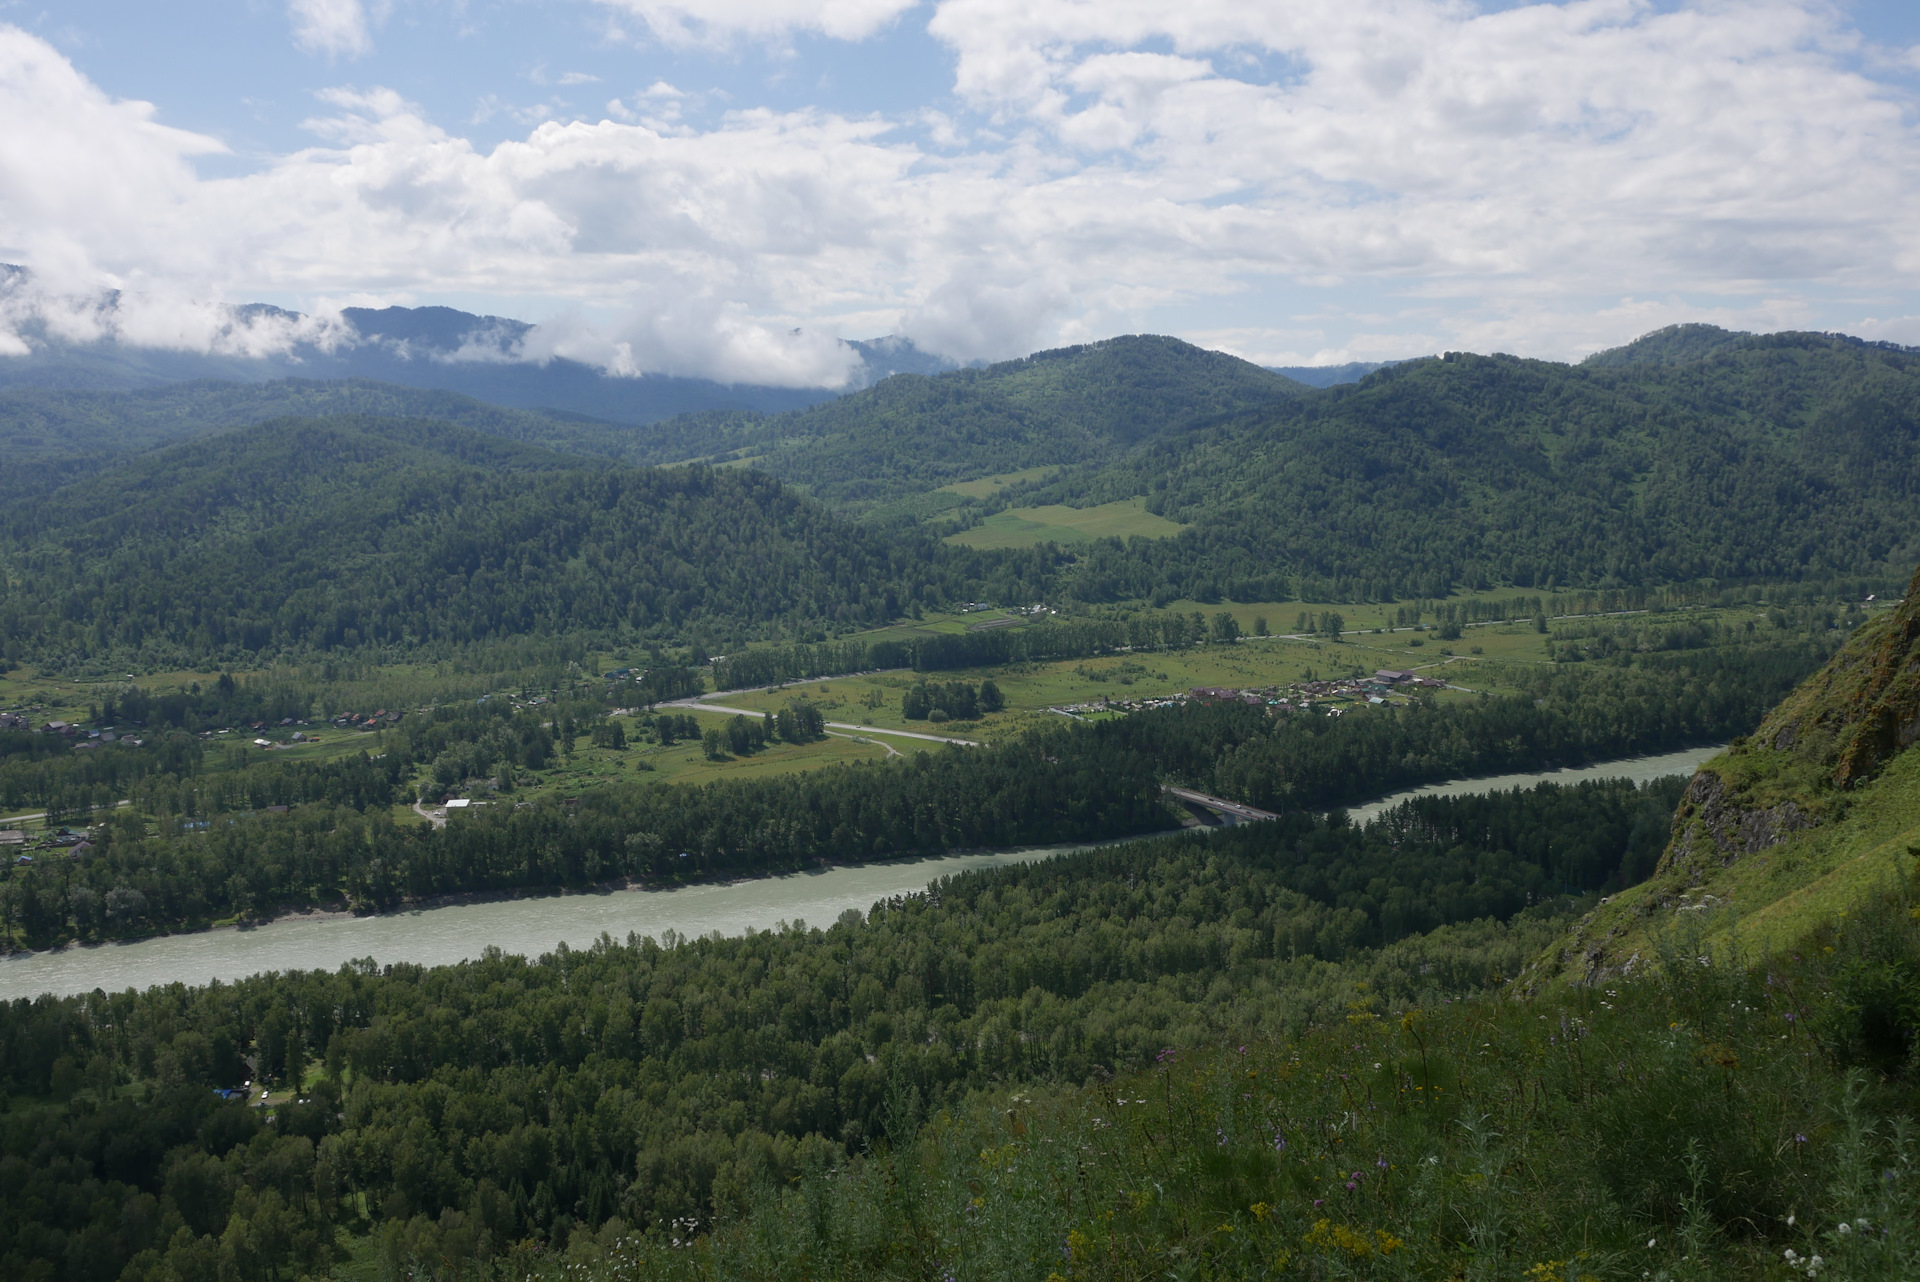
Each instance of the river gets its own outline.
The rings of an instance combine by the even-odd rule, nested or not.
[[[178,935],[125,944],[77,946],[0,960],[0,1000],[181,982],[199,984],[273,970],[332,969],[360,956],[438,966],[472,958],[491,944],[510,954],[541,955],[565,940],[570,947],[586,948],[604,932],[622,941],[630,933],[660,937],[669,929],[689,937],[771,928],[786,920],[827,927],[849,908],[864,912],[878,900],[923,890],[932,880],[964,871],[1033,861],[1088,847],[1073,845],[981,852],[842,867],[776,877],[657,890],[624,890],[460,904],[371,917],[329,914],[287,917],[262,926]],[[1706,748],[1579,768],[1451,782],[1414,789],[1348,810],[1360,824],[1411,797],[1481,793],[1541,783],[1624,777],[1642,781],[1668,774],[1688,774],[1720,749]]]

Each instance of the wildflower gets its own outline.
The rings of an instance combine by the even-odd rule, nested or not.
[[[1657,1239],[1651,1237],[1647,1243],[1647,1249],[1654,1249],[1657,1244]]]
[[[1808,1138],[1803,1134],[1797,1133],[1794,1137],[1794,1143],[1797,1145],[1803,1145],[1809,1142]]]
[[[1851,1225],[1844,1221],[1840,1221],[1837,1227],[1838,1233],[1843,1236],[1851,1234],[1853,1230]]]

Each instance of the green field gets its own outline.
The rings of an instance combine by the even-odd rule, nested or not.
[[[977,500],[985,499],[1015,484],[1043,479],[1060,470],[1056,465],[1045,465],[942,486],[937,492],[950,493]]]
[[[1552,636],[1542,636],[1531,622],[1467,624],[1459,638],[1443,642],[1434,630],[1394,629],[1397,604],[1174,602],[1164,612],[1231,613],[1245,634],[1237,644],[926,674],[899,671],[810,681],[759,693],[729,692],[710,697],[715,704],[771,712],[804,695],[835,722],[993,743],[1062,719],[1049,708],[1148,699],[1206,686],[1255,688],[1397,668],[1424,670],[1468,690],[1510,694],[1523,668],[1547,663]],[[519,778],[516,800],[550,790],[569,794],[607,783],[680,784],[802,771],[839,762],[884,759],[889,747],[837,736],[807,746],[775,744],[749,758],[708,761],[696,742],[660,747],[633,733],[625,750],[593,747],[583,735],[572,754]],[[321,684],[315,719],[341,711],[406,710],[549,684],[529,672],[480,675],[452,671],[449,664],[345,668]],[[0,676],[0,709],[30,711],[36,722],[54,717],[77,721],[120,682],[82,681],[22,666]],[[251,731],[211,736],[205,770],[218,772],[263,759],[315,762],[347,753],[383,751],[385,736],[318,724],[305,727],[314,741],[261,752],[250,747]],[[901,716],[901,695],[916,680],[979,682],[993,678],[1006,698],[1006,710],[975,721],[909,722]],[[1695,624],[1728,629],[1754,624],[1767,636],[1766,606],[1744,604],[1730,608],[1679,609],[1615,620],[1555,619],[1554,634],[1599,623]],[[1008,616],[996,610],[937,614],[865,635],[868,639],[958,633]],[[582,694],[597,684],[597,672],[632,660],[625,652],[589,654],[567,670],[540,674]],[[1302,613],[1321,615],[1339,612],[1346,626],[1338,641],[1322,636],[1291,637]],[[161,690],[217,680],[217,672],[182,672],[140,678],[142,687]],[[291,669],[234,674],[243,680],[280,679],[312,683],[318,671]],[[891,750],[910,754],[935,745],[896,739]],[[1253,635],[1262,619],[1273,636]],[[1547,606],[1556,610],[1577,604],[1563,599]],[[400,805],[395,816],[405,821],[413,812]],[[722,720],[702,713],[703,724]],[[1440,691],[1441,699],[1467,697]]]
[[[1132,537],[1163,538],[1177,533],[1184,527],[1145,510],[1143,498],[1133,498],[1086,508],[1076,508],[1059,505],[1010,509],[987,518],[980,526],[948,537],[945,542],[980,549],[998,549],[1036,546],[1042,542],[1083,543],[1106,537]]]

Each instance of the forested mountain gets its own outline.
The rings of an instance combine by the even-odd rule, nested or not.
[[[1274,599],[1290,585],[1324,600],[1442,592],[1450,585],[1642,585],[1704,578],[1779,581],[1859,575],[1890,583],[1920,554],[1920,354],[1825,335],[1785,334],[1648,342],[1645,359],[1605,360],[1579,365],[1461,354],[1394,365],[1363,380],[1236,416],[1202,431],[1148,442],[1116,462],[1083,467],[1005,492],[988,505],[1062,503],[1083,506],[1144,494],[1150,510],[1191,527],[1174,538],[1093,545],[1074,589],[1089,599],[1174,596]],[[1694,360],[1670,360],[1675,343],[1711,349]]]
[[[1920,410],[1920,353],[1826,334],[1739,335],[1709,326],[1680,326],[1576,365],[1459,353],[1384,366],[1356,382],[1315,389],[1172,339],[1131,337],[928,378],[904,377],[792,415],[694,415],[654,425],[643,458],[740,460],[858,512],[976,520],[1006,507],[1087,506],[1144,497],[1151,512],[1191,527],[1175,538],[1095,543],[1060,591],[1092,601],[1150,598],[1378,599],[1475,586],[1641,586],[1697,579],[1892,581],[1920,552],[1920,474],[1913,465]],[[931,492],[954,482],[1051,466],[985,497]]]
[[[972,587],[974,558],[939,552],[929,539],[885,538],[849,524],[754,472],[583,467],[580,458],[433,421],[335,417],[283,420],[173,446],[40,499],[10,504],[0,519],[0,634],[10,656],[69,657],[114,653],[148,664],[339,647],[444,645],[512,635],[573,633],[621,641],[719,638],[891,621],[917,598],[944,599]]]
[[[0,387],[0,482],[12,492],[47,489],[107,467],[140,451],[215,432],[281,417],[344,415],[364,417],[435,419],[485,433],[577,454],[626,458],[639,429],[571,414],[505,408],[456,393],[364,380],[283,379],[263,382],[193,381],[134,391],[75,390],[17,385]]]
[[[1368,375],[1395,362],[1367,362],[1355,361],[1335,365],[1319,366],[1290,366],[1268,367],[1275,373],[1315,388],[1322,388],[1359,381]]]
[[[1282,404],[1307,391],[1300,385],[1234,357],[1160,336],[1128,336],[936,376],[900,375],[834,401],[777,417],[736,415],[664,422],[653,429],[657,461],[729,453],[826,499],[859,504],[929,490],[957,481],[1047,465],[1109,461],[1144,443],[1177,437],[1227,416]]]
[[[1642,587],[1699,580],[1814,583],[1860,592],[1893,582],[1892,565],[1920,558],[1920,354],[1824,335],[1731,335],[1696,327],[1663,333],[1580,366],[1461,354],[1396,364],[1353,384],[1311,390],[1243,362],[1168,339],[1132,337],[939,376],[901,375],[823,406],[774,418],[711,413],[636,429],[365,382],[188,385],[144,393],[5,392],[14,451],[38,454],[40,471],[16,474],[6,529],[8,643],[19,653],[239,654],[293,646],[396,645],[574,630],[707,646],[756,637],[804,638],[893,620],[911,604],[983,599],[1116,601],[1435,598],[1464,587]],[[995,554],[941,546],[934,536],[1005,507],[1054,503],[1083,506],[1143,497],[1148,510],[1187,527],[1174,536]],[[358,415],[321,427],[257,429],[129,458],[99,454],[112,441],[146,444],[279,411]],[[675,462],[704,457],[744,461],[720,475],[665,476],[608,468],[607,460]],[[647,495],[664,486],[701,510],[678,528]],[[959,479],[1012,475],[998,494],[935,492]],[[24,496],[110,462],[117,468],[30,502]],[[825,514],[815,502],[886,527],[884,539]],[[351,465],[311,464],[351,436]],[[453,420],[460,429],[397,424],[399,415]],[[914,518],[945,510],[943,526],[916,526]],[[626,498],[591,498],[595,486],[619,487]],[[536,531],[539,503],[561,514]]]

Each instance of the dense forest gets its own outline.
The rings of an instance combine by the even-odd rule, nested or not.
[[[331,380],[289,379],[262,383],[236,383],[200,380],[137,391],[99,391],[33,386],[0,386],[0,482],[13,492],[46,490],[120,464],[142,451],[217,432],[287,417],[430,419],[574,454],[626,458],[636,430],[572,415],[504,408],[452,392],[403,387],[360,379]]]
[[[1283,1256],[1310,1277],[1500,1275],[1577,1258],[1598,1277],[1703,1252],[1739,1277],[1786,1248],[1879,1267],[1836,1276],[1898,1278],[1913,1246],[1906,1143],[1876,1120],[1911,1101],[1911,1016],[1878,1022],[1920,990],[1920,936],[1904,889],[1760,970],[1691,963],[1573,996],[1480,998],[1563,927],[1567,891],[1618,874],[1677,796],[1678,782],[1649,789],[1615,783],[1418,802],[1366,831],[1304,819],[969,874],[832,924],[701,940],[614,940],[533,960],[494,955],[437,970],[369,963],[213,985],[0,1006],[0,1087],[14,1098],[0,1125],[0,1258],[9,1275],[65,1282],[285,1277],[342,1260],[341,1232],[365,1236],[393,1272],[465,1277],[491,1260],[523,1276],[555,1266],[649,1276],[866,1276],[1045,1277],[1064,1256],[1085,1276],[1134,1277],[1140,1259],[1203,1261],[1210,1276],[1242,1276]],[[270,1088],[278,1105],[251,1109],[215,1094],[248,1078]],[[1404,939],[1407,929],[1469,915],[1473,920]]]
[[[993,1081],[1067,1080],[1149,1064],[1162,1046],[1203,1043],[1228,1029],[1275,1018],[1275,997],[1290,995],[1295,1025],[1349,989],[1326,965],[1448,921],[1458,932],[1372,955],[1358,969],[1392,997],[1484,983],[1493,970],[1514,968],[1536,928],[1495,925],[1555,896],[1597,889],[1655,848],[1678,782],[1646,789],[1619,782],[1417,803],[1365,831],[1308,817],[962,876],[832,925],[730,939],[635,941],[531,961],[501,956],[442,970],[357,966],[224,985],[0,1006],[0,1089],[59,1103],[7,1112],[0,1131],[0,1260],[9,1276],[57,1260],[60,1282],[115,1278],[131,1258],[142,1276],[187,1278],[212,1264],[246,1279],[317,1267],[331,1256],[333,1229],[468,1222],[487,1253],[525,1238],[599,1229],[613,1216],[644,1226],[745,1204],[756,1186],[912,1133],[898,1095],[911,1088],[924,1108],[945,1108]],[[218,1101],[211,1092],[249,1077],[307,1093],[270,1114]]]
[[[737,471],[582,468],[575,458],[444,424],[409,419],[288,420],[179,445],[41,500],[12,504],[0,519],[0,643],[7,657],[69,663],[108,656],[152,669],[276,654],[373,647],[396,654],[489,638],[573,634],[621,644],[652,639],[717,645],[714,638],[770,631],[800,633],[890,622],[917,603],[961,596],[988,570],[1008,596],[1038,595],[1028,573],[1046,560],[942,554],[928,538],[880,537],[790,493],[763,475]]]
[[[994,504],[1095,503],[1145,494],[1150,510],[1191,527],[1170,540],[1103,541],[1087,553],[1074,589],[1087,599],[1198,598],[1271,599],[1276,576],[1310,599],[1391,599],[1460,586],[1646,585],[1700,579],[1780,582],[1867,574],[1892,587],[1920,555],[1916,543],[1916,433],[1920,431],[1920,356],[1829,335],[1745,336],[1693,362],[1561,364],[1465,354],[1397,364],[1364,379],[1180,438],[1152,442],[1121,460],[1005,492]]]
[[[868,911],[729,938],[635,938],[429,969],[364,959],[331,970],[0,1003],[0,1275],[40,1282],[236,1282],[696,1278],[1420,1278],[1507,1279],[1908,1278],[1920,1272],[1909,1125],[1920,1065],[1920,907],[1910,725],[1920,605],[1864,611],[1914,544],[1920,354],[1826,335],[1749,336],[1684,326],[1576,366],[1450,353],[1319,390],[1169,339],[1127,338],[939,376],[907,375],[794,414],[705,413],[641,431],[370,384],[197,385],[133,395],[0,391],[0,657],[83,729],[0,727],[0,807],[48,829],[0,871],[7,948],[132,941],[316,907],[388,912],[451,896],[675,885],[984,846],[1085,844],[1093,848],[946,879]],[[889,667],[869,688],[917,725],[1054,699],[1044,663],[1138,653],[1204,680],[1254,669],[1223,600],[1299,603],[1251,625],[1296,623],[1302,665],[1434,652],[1342,644],[1347,602],[1450,647],[1502,619],[1447,677],[1476,689],[1302,708],[1205,694],[1121,716],[1001,718],[996,741],[834,765],[823,712],[799,694],[765,720],[662,705],[690,694]],[[1170,538],[980,553],[940,536],[1010,506],[1139,498],[1186,528]],[[1599,782],[1410,801],[1361,827],[1343,807],[1436,782],[1733,741],[1691,781]],[[870,630],[978,600],[1050,606],[1012,627]],[[1276,819],[1190,832],[1170,784],[1276,811]],[[1664,608],[1680,598],[1748,608],[1700,618]],[[420,816],[410,807],[464,793],[487,804]],[[321,720],[324,744],[279,752]]]
[[[40,480],[79,479],[9,506],[0,538],[0,658],[158,668],[330,650],[399,651],[529,635],[691,647],[701,659],[756,640],[819,641],[962,601],[1082,603],[1442,599],[1458,588],[1641,590],[1675,584],[1817,583],[1838,592],[1884,588],[1911,558],[1920,356],[1830,336],[1789,334],[1692,344],[1671,359],[1610,359],[1577,366],[1468,355],[1395,364],[1356,384],[1316,390],[1169,339],[1126,339],[931,377],[911,375],[747,429],[723,414],[635,430],[368,384],[195,385],[148,396],[128,425],[120,403],[18,388],[6,393],[7,465],[52,467]],[[941,508],[963,524],[1013,504],[1102,502],[1144,496],[1150,510],[1186,525],[1178,536],[984,553],[942,543],[943,525],[909,519]],[[250,425],[95,467],[106,454],[279,407],[359,415]],[[1061,465],[982,499],[932,491],[948,482],[1048,463]],[[741,457],[750,469],[629,468],[610,460],[674,461]],[[922,667],[1010,661],[982,653]],[[73,436],[84,458],[47,445]],[[387,417],[404,411],[464,425]]]
[[[648,433],[661,444],[651,462],[703,456],[750,456],[753,464],[826,500],[859,508],[975,478],[1047,465],[1107,461],[1148,440],[1173,439],[1224,416],[1283,403],[1306,391],[1301,385],[1236,358],[1162,336],[1132,336],[1050,351],[995,365],[928,376],[899,375],[858,393],[777,417],[711,415],[657,424]]]

